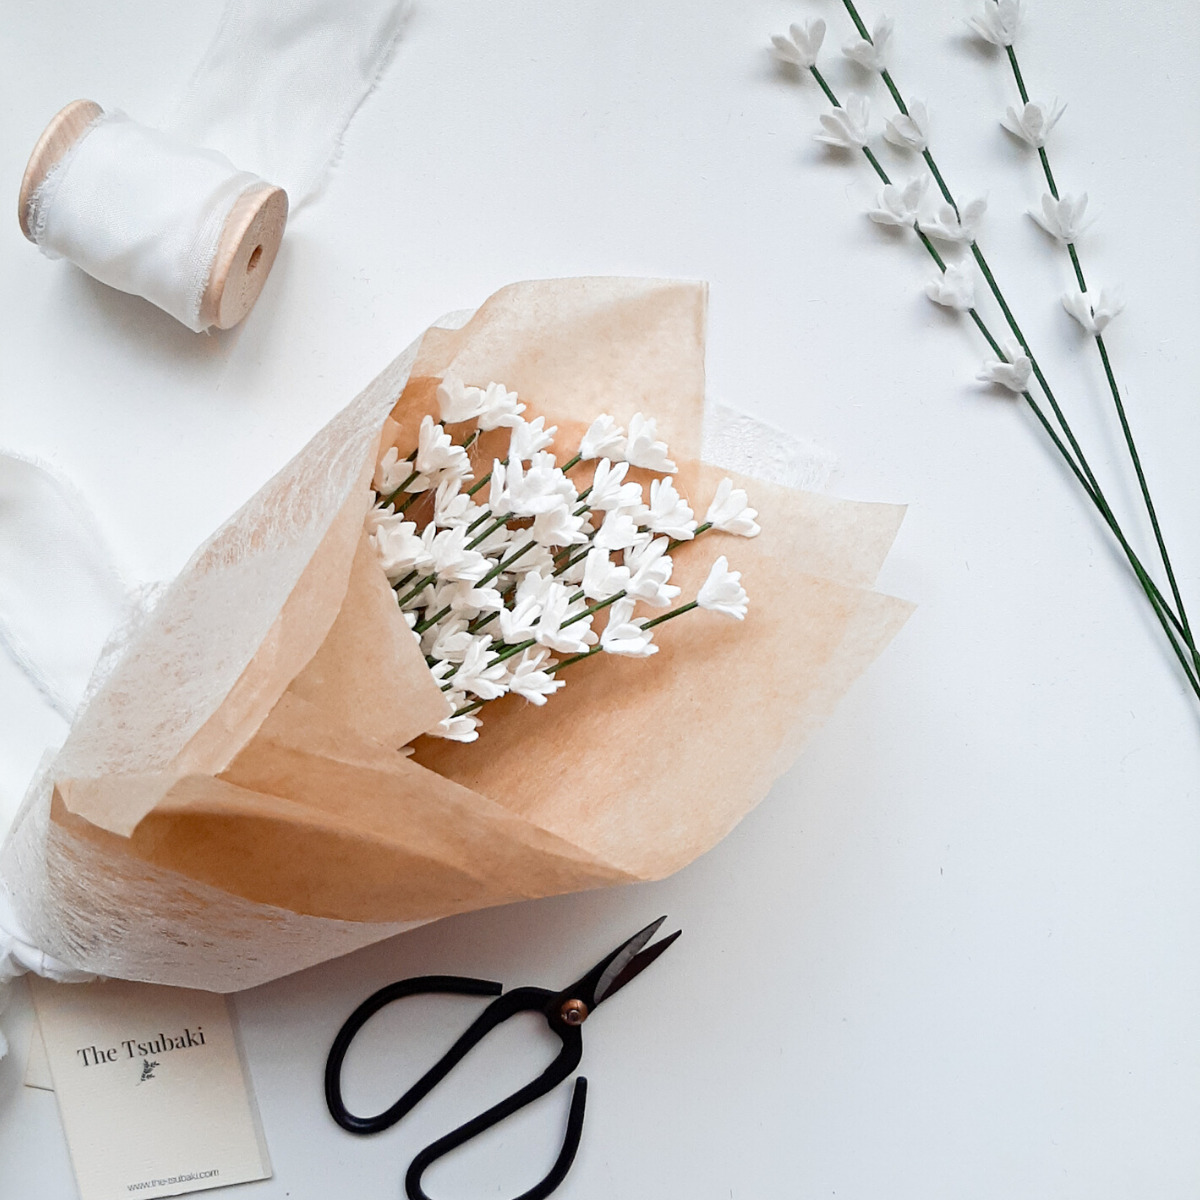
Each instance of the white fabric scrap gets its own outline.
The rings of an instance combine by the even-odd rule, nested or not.
[[[296,0],[284,5],[264,0],[229,0],[216,34],[187,87],[172,122],[173,130],[197,146],[217,147],[235,163],[286,189],[293,212],[317,192],[331,163],[337,159],[346,128],[388,64],[407,15],[407,0]]]
[[[15,660],[53,710],[69,721],[82,697],[98,655],[126,607],[127,592],[86,500],[70,485],[36,462],[0,451],[0,646]]]

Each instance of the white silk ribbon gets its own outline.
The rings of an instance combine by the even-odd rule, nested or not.
[[[218,151],[200,149],[174,135],[145,127],[117,110],[103,114],[79,138],[33,196],[29,223],[36,242],[47,257],[68,259],[96,279],[122,291],[145,297],[197,333],[207,327],[200,310],[225,222],[237,200],[249,190],[263,186],[262,178],[240,170]]]
[[[72,487],[40,464],[0,451],[0,646],[18,665],[50,707],[68,722],[80,702],[102,647],[119,620],[127,603],[127,592],[86,500]]]
[[[218,148],[233,162],[286,189],[293,214],[315,195],[340,151],[345,129],[390,60],[408,10],[407,0],[234,0],[228,1],[218,30],[181,99],[171,126],[174,132],[194,145]]]
[[[179,104],[169,130],[151,130],[119,112],[106,113],[85,130],[33,194],[27,223],[33,239],[49,258],[65,258],[108,285],[146,298],[197,333],[212,319],[200,309],[226,221],[241,195],[268,182],[285,188],[293,213],[316,193],[338,153],[346,127],[390,58],[406,12],[406,0],[297,0],[285,5],[269,0],[230,0],[217,32]]]

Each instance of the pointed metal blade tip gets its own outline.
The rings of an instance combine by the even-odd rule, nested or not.
[[[624,944],[600,977],[594,991],[594,1003],[598,1004],[617,991],[654,961],[681,934],[681,929],[647,950],[643,949],[666,920],[665,914],[633,936]]]

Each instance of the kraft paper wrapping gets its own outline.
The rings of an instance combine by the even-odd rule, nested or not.
[[[761,536],[749,540],[713,532],[675,551],[676,581],[690,598],[719,553],[741,572],[752,602],[744,623],[699,610],[655,630],[660,653],[645,661],[602,655],[570,669],[566,688],[539,709],[512,695],[487,706],[479,741],[466,745],[420,736],[449,712],[363,532],[375,462],[394,443],[406,454],[445,374],[517,390],[532,416],[557,425],[560,462],[598,412],[653,415],[679,466],[679,490],[702,512],[725,472],[699,461],[704,404],[704,287],[689,283],[591,279],[517,284],[499,291],[459,329],[434,328],[374,382],[202,548],[107,667],[61,752],[29,794],[3,859],[33,936],[64,962],[100,973],[223,991],[250,986],[428,920],[469,909],[670,874],[712,846],[764,796],[832,706],[905,621],[910,605],[871,590],[903,514],[896,506],[851,503],[735,477],[760,512]],[[500,433],[479,439],[477,475],[488,470]]]

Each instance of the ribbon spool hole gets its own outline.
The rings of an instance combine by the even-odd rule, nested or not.
[[[282,189],[265,181],[238,197],[225,219],[200,303],[200,325],[228,329],[240,322],[254,306],[269,274],[281,244],[288,213],[287,193]],[[62,109],[49,123],[33,149],[21,183],[18,204],[18,221],[26,238],[36,243],[31,221],[35,193],[68,152],[105,111],[91,100],[76,100]]]

